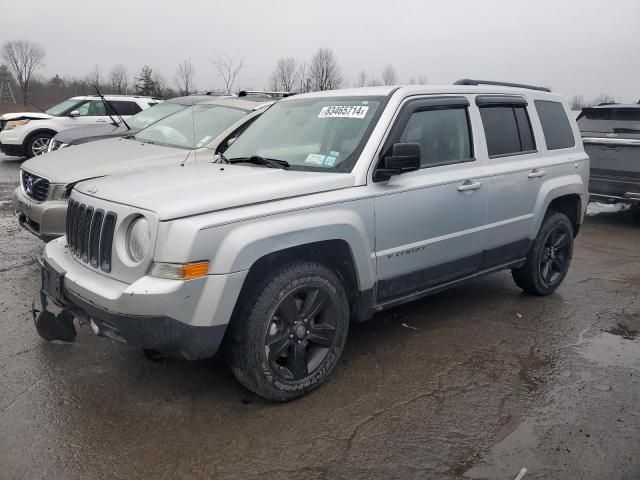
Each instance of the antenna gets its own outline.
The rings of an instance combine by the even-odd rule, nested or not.
[[[6,65],[0,65],[0,103],[11,103],[16,104],[16,100],[12,91],[10,79],[10,73]]]

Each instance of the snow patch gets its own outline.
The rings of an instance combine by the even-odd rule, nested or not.
[[[631,208],[631,204],[622,203],[608,204],[595,202],[589,204],[587,210],[586,214],[589,216],[594,216],[602,214],[615,213],[625,211]]]

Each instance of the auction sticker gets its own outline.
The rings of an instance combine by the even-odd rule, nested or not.
[[[305,163],[317,165],[322,165],[325,159],[325,155],[315,154],[309,154],[306,159]]]
[[[317,118],[352,118],[363,119],[365,116],[369,108],[368,106],[363,106],[358,105],[354,106],[327,106],[322,108]]]

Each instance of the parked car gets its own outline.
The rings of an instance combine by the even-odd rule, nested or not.
[[[43,255],[42,312],[35,323],[43,339],[74,339],[73,317],[91,326],[94,333],[139,347],[191,359],[210,357],[222,347],[233,373],[244,386],[266,398],[283,402],[300,396],[319,386],[334,368],[343,351],[350,322],[367,320],[375,313],[484,274],[510,268],[517,286],[534,295],[548,295],[558,288],[570,267],[574,238],[581,225],[588,200],[589,160],[583,149],[577,126],[562,98],[543,89],[484,85],[468,80],[461,85],[363,88],[312,93],[283,99],[267,110],[219,156],[219,163],[167,168],[83,182],[72,190],[65,237],[48,243]],[[47,310],[49,302],[63,308],[57,316]]]
[[[65,130],[55,135],[49,143],[48,152],[74,145],[78,145],[108,138],[114,138],[134,134],[159,120],[190,106],[204,101],[211,100],[211,96],[203,95],[190,95],[171,99],[160,103],[150,109],[144,110],[121,122],[80,127]],[[225,98],[220,96],[216,97]]]
[[[619,202],[640,203],[640,105],[606,104],[583,109],[577,121],[581,132],[585,150],[590,157],[591,171],[589,189],[592,199],[611,202]]]
[[[3,114],[0,119],[0,151],[8,156],[29,157],[36,156],[47,152],[50,140],[59,132],[72,128],[85,125],[102,124],[108,124],[114,121],[110,116],[104,102],[99,96],[79,96],[67,100],[47,110],[43,113],[26,112]],[[154,97],[136,96],[108,95],[105,97],[113,107],[116,113],[120,115],[125,119],[162,101]]]
[[[264,97],[243,98],[208,98],[156,122],[132,135],[93,142],[51,152],[46,155],[33,158],[22,164],[20,171],[19,186],[14,190],[13,203],[20,225],[43,240],[47,241],[64,234],[68,197],[74,185],[83,180],[170,165],[185,165],[199,161],[207,162],[214,159],[212,151],[235,136],[269,106],[274,101]]]

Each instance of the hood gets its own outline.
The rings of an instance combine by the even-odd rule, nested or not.
[[[54,137],[56,141],[69,145],[73,145],[90,142],[102,139],[114,137],[119,137],[124,135],[136,133],[139,130],[129,130],[123,125],[118,125],[109,124],[105,125],[90,125],[68,129],[60,132]]]
[[[178,165],[188,157],[190,151],[162,146],[142,143],[135,140],[122,138],[116,138],[93,142],[61,149],[29,159],[22,164],[22,168],[30,172],[48,179],[52,183],[68,184],[96,177],[132,172],[142,169],[157,166]]]
[[[115,176],[83,182],[76,186],[76,190],[87,195],[155,212],[161,221],[248,205],[351,187],[356,183],[353,174],[295,171],[248,166],[209,163],[192,165],[181,167],[170,167],[123,176]]]
[[[52,116],[44,113],[30,112],[18,112],[16,113],[8,113],[0,116],[3,121],[8,121],[28,119],[36,120],[41,119],[48,119],[53,118]]]

